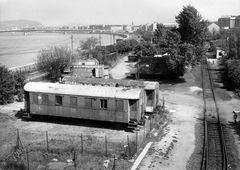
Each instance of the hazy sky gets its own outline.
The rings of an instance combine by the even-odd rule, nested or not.
[[[215,21],[220,17],[224,15],[240,15],[240,0],[0,0],[0,21],[7,20],[24,19],[35,20],[45,25],[52,25],[81,24],[85,25],[92,24],[131,24],[133,21],[135,25],[155,22],[164,23],[175,22],[175,16],[177,16],[184,6],[191,5],[197,9],[204,19],[207,19],[211,21]]]

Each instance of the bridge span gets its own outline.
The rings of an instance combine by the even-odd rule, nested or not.
[[[90,29],[82,30],[84,29],[79,30],[75,29],[50,29],[52,30],[44,29],[30,29],[24,30],[26,29],[22,29],[20,30],[0,30],[0,33],[5,33],[9,32],[16,33],[21,33],[25,34],[31,32],[36,32],[53,33],[60,32],[64,34],[69,33],[79,33],[96,34],[106,34],[115,36],[119,36],[125,38],[126,38],[129,36],[123,33],[114,32],[101,30],[94,30]]]

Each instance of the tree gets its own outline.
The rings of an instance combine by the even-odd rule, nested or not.
[[[166,31],[165,26],[162,24],[157,24],[157,27],[154,32],[153,39],[153,43],[156,44],[156,47],[162,49],[160,48],[164,48],[166,47],[166,43],[165,39]]]
[[[181,40],[181,36],[179,32],[174,29],[172,30],[166,30],[166,34],[164,38],[165,39],[165,43],[168,48],[174,48],[178,46]]]
[[[17,95],[18,99],[19,102],[23,101],[24,88],[25,82],[26,77],[25,76],[24,72],[20,71],[16,70],[18,71],[16,71],[13,73],[15,84],[15,95]]]
[[[4,104],[11,103],[14,101],[15,85],[14,77],[12,73],[4,66],[0,65],[0,104]]]
[[[152,43],[148,42],[144,42],[144,41],[140,43],[134,48],[134,53],[139,56],[154,56],[156,53],[156,49],[155,47]]]
[[[183,6],[183,11],[179,13],[179,15],[175,17],[176,19],[176,21],[179,25],[178,31],[181,35],[181,37],[182,43],[186,43],[194,45],[194,46],[203,45],[204,39],[205,41],[205,36],[207,33],[207,21],[202,20],[202,18],[198,11],[193,6],[189,5],[187,7]]]
[[[144,41],[148,41],[148,42],[152,41],[152,36],[153,36],[151,32],[145,31],[143,31],[142,34],[141,34]]]
[[[94,49],[98,43],[99,43],[97,38],[93,37],[90,38],[86,39],[88,40],[81,40],[80,43],[80,47],[82,50],[86,50],[90,51]]]
[[[59,77],[60,79],[64,70],[64,69],[68,67],[70,63],[71,52],[67,46],[53,46],[55,47],[50,47],[46,49],[41,50],[38,54],[37,59],[37,65],[39,69],[47,73],[47,79],[52,81],[54,82],[59,81]]]
[[[178,50],[176,49],[172,49],[168,52],[169,54],[168,56],[164,56],[166,59],[166,63],[167,67],[166,67],[168,71],[168,74],[171,75],[172,78],[178,78],[179,76],[183,76],[185,72],[186,68],[185,65],[186,67],[185,57],[178,54]]]

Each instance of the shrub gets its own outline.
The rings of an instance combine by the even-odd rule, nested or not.
[[[227,74],[229,81],[231,81],[236,89],[240,89],[240,60],[228,60],[226,63]]]
[[[17,71],[13,73],[15,84],[15,95],[17,95],[18,99],[16,99],[20,102],[23,101],[24,88],[25,82],[25,78],[26,80],[24,72],[20,71]]]
[[[64,69],[68,67],[70,63],[71,51],[65,46],[56,46],[54,47],[50,47],[46,49],[41,50],[38,55],[37,58],[38,58],[37,63],[38,69],[43,71],[47,73],[47,79],[52,81],[54,82],[58,81],[64,71]]]
[[[1,66],[0,64],[0,104],[4,104],[11,103],[14,101],[15,85],[14,77],[12,73],[9,69],[4,66]]]

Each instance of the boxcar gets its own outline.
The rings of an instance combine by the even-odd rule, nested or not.
[[[104,121],[122,123],[126,124],[130,123],[139,123],[144,117],[144,93],[142,89],[134,89],[118,87],[109,87],[91,86],[75,84],[43,83],[45,82],[29,82],[24,86],[25,94],[25,110],[31,115],[44,115],[66,117]]]
[[[140,88],[144,90],[144,111],[148,113],[153,113],[154,109],[157,107],[159,100],[159,84],[158,82],[150,81],[130,80],[110,79],[106,79],[86,78],[82,78],[70,76],[66,76],[62,79],[62,83],[69,84],[76,84],[100,86],[120,87],[135,88]]]

